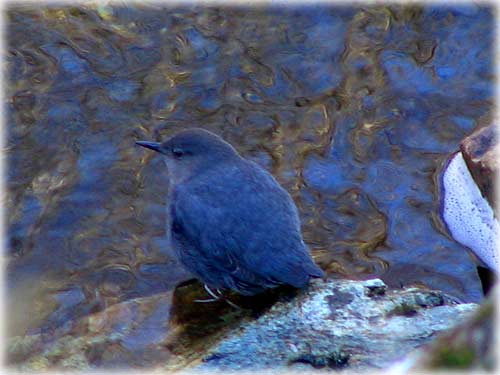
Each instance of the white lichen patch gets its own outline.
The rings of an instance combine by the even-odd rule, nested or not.
[[[500,230],[499,224],[495,217],[492,209],[487,201],[482,195],[471,175],[461,153],[457,152],[450,161],[443,175],[443,209],[442,216],[451,234],[455,240],[468,247],[484,262],[494,270],[498,270],[498,251],[497,247]]]

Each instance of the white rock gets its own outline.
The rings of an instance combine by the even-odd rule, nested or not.
[[[465,246],[469,247],[481,260],[494,270],[498,270],[498,243],[500,227],[488,202],[482,195],[471,175],[463,158],[462,153],[458,152],[451,159],[443,175],[443,218],[453,238]]]

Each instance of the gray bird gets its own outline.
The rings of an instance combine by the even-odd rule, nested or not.
[[[214,299],[198,301],[206,302],[218,299],[223,289],[231,289],[243,295],[253,295],[282,284],[288,284],[298,288],[304,287],[312,277],[323,277],[324,273],[313,261],[302,238],[297,208],[287,191],[282,188],[272,175],[255,163],[245,159],[228,143],[218,136],[203,129],[183,130],[162,143],[138,141],[138,145],[157,151],[163,155],[167,166],[170,183],[168,198],[167,232],[172,246],[182,264],[205,284],[206,290]],[[217,289],[218,296],[211,288]]]

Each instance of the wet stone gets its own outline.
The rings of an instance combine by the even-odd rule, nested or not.
[[[310,365],[308,366],[301,366],[306,371],[310,369],[310,366],[315,369],[323,369],[327,368],[334,369],[340,369],[348,366],[349,356],[341,352],[321,353],[303,353],[291,358],[289,362],[290,366],[292,370],[297,370],[300,368],[295,364],[305,364]]]
[[[476,304],[448,304],[440,297],[443,293],[415,288],[399,290],[389,290],[375,298],[366,295],[366,286],[381,286],[381,280],[357,281],[326,281],[316,280],[293,300],[285,303],[279,301],[268,311],[254,321],[241,323],[238,327],[224,335],[221,341],[211,348],[203,355],[200,363],[194,362],[188,369],[219,371],[277,369],[286,370],[299,365],[301,369],[322,368],[335,368],[346,367],[353,371],[381,368],[426,342],[436,334],[464,321],[477,309]],[[336,300],[341,301],[334,306],[336,319],[329,319],[332,313],[331,303]]]
[[[499,168],[498,156],[500,151],[500,146],[496,132],[496,125],[488,125],[477,130],[463,140],[460,146],[464,159],[471,174],[482,193],[487,199],[492,207],[496,207],[495,191],[494,184]]]
[[[476,311],[471,318],[460,324],[452,329],[441,334],[432,342],[421,347],[403,358],[388,370],[398,372],[401,368],[406,372],[448,371],[452,370],[456,371],[493,372],[497,361],[495,353],[495,328],[494,330],[496,297],[499,293],[497,288]]]
[[[379,279],[374,279],[372,280],[367,280],[364,284],[365,290],[365,294],[370,297],[384,295],[387,289],[387,287],[383,281]]]

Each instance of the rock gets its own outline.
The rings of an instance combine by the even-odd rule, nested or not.
[[[449,331],[442,334],[434,341],[417,349],[391,368],[394,372],[417,373],[426,373],[437,370],[454,370],[493,371],[495,367],[494,322],[495,306],[499,290],[498,285],[490,297],[484,302],[471,318]]]
[[[232,301],[243,307],[252,304],[252,310],[236,310],[223,301],[209,304],[195,304],[192,299],[200,298],[203,288],[197,283],[189,283],[179,287],[174,291],[133,299],[112,305],[103,310],[81,318],[68,330],[46,332],[39,335],[12,337],[8,344],[8,363],[20,371],[49,370],[91,370],[111,368],[151,368],[162,371],[195,370],[246,370],[257,371],[269,368],[280,370],[346,369],[354,370],[371,369],[388,367],[419,346],[429,342],[435,335],[464,321],[469,314],[476,310],[476,304],[457,304],[441,292],[414,288],[390,291],[380,279],[363,281],[337,280],[315,280],[305,289],[276,292],[276,296],[267,296],[268,300],[231,296]],[[268,302],[277,301],[270,307]]]
[[[356,281],[342,280],[315,280],[292,301],[276,303],[271,309],[256,320],[245,323],[225,334],[221,341],[205,353],[201,361],[190,366],[190,370],[214,370],[218,371],[279,369],[346,368],[353,370],[384,368],[422,344],[429,342],[435,334],[448,329],[465,320],[476,308],[477,304],[456,304],[440,292],[414,288],[388,291],[381,280]]]
[[[61,370],[87,370],[111,367],[117,364],[122,367],[147,366],[148,356],[161,355],[168,358],[168,351],[159,344],[167,336],[166,326],[169,318],[167,301],[171,297],[171,293],[162,293],[156,295],[133,299],[120,303],[114,304],[103,310],[84,317],[74,322],[70,330],[61,328],[47,331],[39,334],[11,337],[7,343],[7,364],[20,371]]]
[[[492,207],[496,207],[494,181],[499,169],[499,164],[498,157],[500,150],[500,145],[496,133],[495,125],[490,125],[478,129],[462,141],[460,148],[468,168],[471,174],[483,195],[489,202]]]
[[[457,152],[450,160],[442,176],[442,217],[450,233],[455,240],[468,247],[491,269],[498,270],[499,262],[496,245],[500,236],[500,226],[490,205],[487,200],[483,198],[466,165],[461,152]]]
[[[61,326],[39,330],[28,335],[18,335],[9,337],[7,341],[7,365],[19,371],[63,370],[89,370],[117,368],[156,368],[161,366],[163,370],[174,370],[181,369],[198,358],[217,342],[222,335],[240,324],[243,319],[252,319],[253,314],[266,310],[275,302],[278,296],[269,295],[256,298],[230,297],[234,302],[243,307],[252,305],[252,311],[247,309],[237,310],[225,302],[198,304],[193,300],[207,298],[206,291],[200,283],[192,279],[178,285],[175,290],[127,300],[109,305],[101,310],[74,319],[70,319]]]
[[[16,363],[24,361],[29,358],[32,353],[33,349],[40,343],[41,339],[40,335],[39,334],[35,335],[21,336],[16,336],[12,337],[7,340],[7,356],[10,362],[16,362]]]
[[[383,281],[379,279],[371,279],[373,280],[369,280],[365,281],[364,285],[365,289],[365,293],[368,297],[372,297],[376,295],[384,295],[386,291],[387,287]]]

